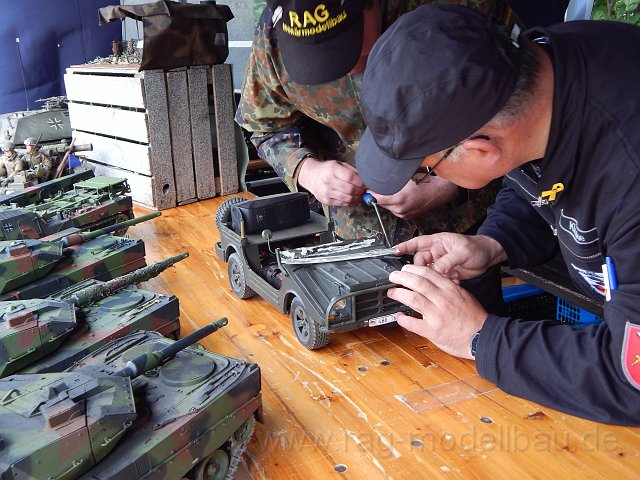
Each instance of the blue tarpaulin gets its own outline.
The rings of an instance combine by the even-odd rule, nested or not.
[[[98,9],[111,4],[119,4],[118,0],[0,0],[0,9],[3,13],[3,23],[0,31],[0,114],[43,107],[36,99],[54,96],[65,95],[63,76],[67,67],[88,62],[98,56],[109,56],[113,40],[121,41],[121,23],[117,22],[100,27],[98,23]]]

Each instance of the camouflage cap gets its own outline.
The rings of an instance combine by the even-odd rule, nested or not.
[[[29,137],[24,141],[24,145],[27,146],[37,145],[37,140],[33,137]]]
[[[14,143],[10,141],[6,141],[3,145],[3,151],[14,150],[15,150],[15,145]]]

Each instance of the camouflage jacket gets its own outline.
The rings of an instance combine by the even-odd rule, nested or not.
[[[318,85],[300,85],[289,78],[279,53],[272,21],[272,13],[267,5],[259,19],[248,64],[235,121],[252,133],[252,139],[260,157],[269,163],[291,191],[298,191],[297,177],[299,165],[304,158],[311,155],[321,159],[333,159],[355,164],[355,151],[366,126],[358,101],[362,75],[346,76],[334,81]],[[483,189],[469,192],[467,198],[461,202],[435,209],[409,222],[398,218],[386,210],[382,210],[386,231],[393,232],[394,243],[410,238],[418,228],[421,233],[434,233],[440,231],[464,232],[483,218],[487,207],[493,203],[500,182],[494,182]],[[481,11],[495,13],[509,25],[520,23],[503,0],[389,0],[386,18],[387,27],[402,14],[426,3],[448,3],[465,4]],[[335,224],[336,233],[344,239],[368,235],[372,231],[380,231],[374,210],[362,204],[356,207],[331,207],[331,217]]]

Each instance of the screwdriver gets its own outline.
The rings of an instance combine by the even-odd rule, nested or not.
[[[369,193],[365,193],[363,197],[364,202],[368,205],[373,207],[379,221],[382,231],[384,235],[386,244],[388,247],[392,247],[391,243],[388,236],[383,222],[378,208],[376,199],[373,195]]]

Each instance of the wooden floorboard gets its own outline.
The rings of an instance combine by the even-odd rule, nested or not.
[[[224,196],[163,211],[161,217],[130,228],[128,235],[145,241],[148,263],[188,250],[190,257],[142,286],[148,289],[175,295],[180,299],[182,335],[225,315],[230,325],[201,342],[209,350],[257,363],[261,366],[265,424],[257,427],[238,478],[265,479],[494,479],[637,478],[640,470],[640,429],[607,426],[579,419],[507,394],[477,376],[474,363],[447,355],[422,338],[401,329],[380,327],[333,335],[327,348],[311,352],[298,345],[288,317],[258,297],[240,301],[229,289],[225,263],[216,258],[214,245],[220,238],[215,223],[215,212]],[[136,215],[149,212],[136,206]]]

